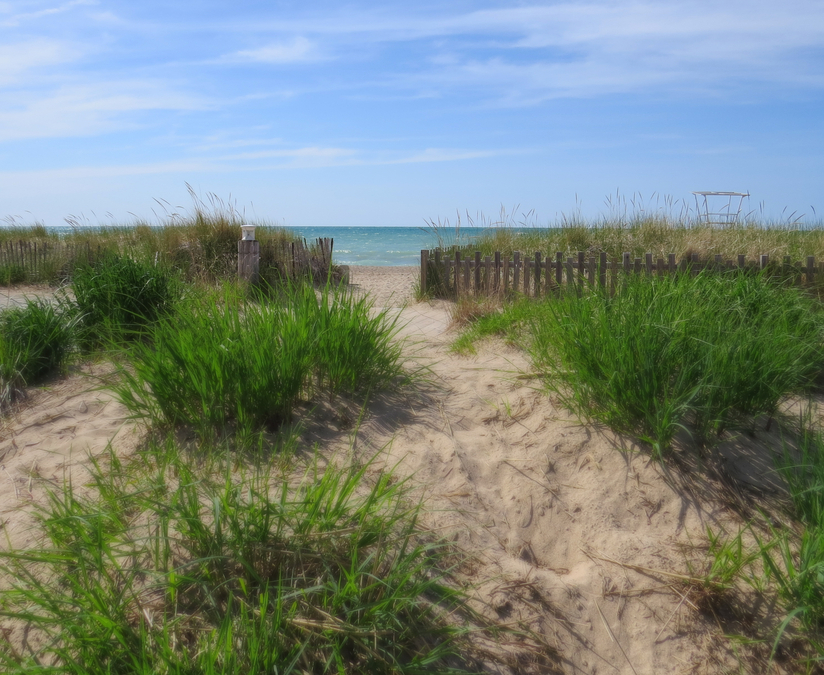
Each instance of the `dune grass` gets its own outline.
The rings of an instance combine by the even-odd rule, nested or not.
[[[79,338],[82,345],[87,348],[101,345],[113,339],[120,340],[137,338],[153,322],[170,312],[181,291],[175,275],[168,268],[111,252],[94,263],[82,265],[76,269],[71,282],[72,300],[64,301],[64,305],[76,314],[79,331]]]
[[[776,606],[781,613],[771,636],[771,659],[776,657],[781,645],[796,644],[799,635],[806,639],[806,647],[796,665],[805,668],[807,672],[817,672],[816,665],[824,661],[824,432],[813,423],[812,412],[814,405],[808,404],[802,411],[796,424],[785,429],[783,453],[775,456],[775,469],[784,479],[790,502],[788,515],[794,524],[784,528],[762,512],[733,536],[707,528],[710,545],[708,556],[708,570],[704,576],[709,587],[731,589],[742,583],[749,587],[759,600],[767,606]]]
[[[0,407],[13,399],[16,392],[27,386],[33,385],[52,375],[59,373],[63,370],[75,343],[74,325],[72,320],[62,308],[42,299],[26,301],[25,306],[6,309],[0,312]]]
[[[202,198],[189,186],[192,205],[188,210],[161,202],[162,214],[155,225],[139,220],[127,224],[91,225],[82,219],[66,218],[72,228],[72,232],[60,234],[40,224],[25,226],[17,224],[0,228],[0,285],[12,285],[22,283],[62,283],[72,278],[76,267],[114,256],[130,258],[141,263],[164,266],[173,269],[188,281],[209,283],[237,277],[237,247],[241,225],[251,224],[256,226],[256,238],[261,244],[260,274],[274,282],[287,267],[286,246],[298,239],[294,232],[266,222],[250,222],[236,207],[212,194]],[[41,258],[33,269],[27,258],[22,265],[13,255],[7,260],[3,253],[5,247],[22,241],[40,246]]]
[[[797,617],[803,627],[824,637],[824,432],[812,424],[810,405],[799,417],[796,447],[791,450],[785,445],[784,455],[777,460],[777,467],[788,485],[794,511],[793,515],[801,524],[800,532],[780,531],[773,530],[770,543],[758,542],[765,569],[777,587],[787,610],[787,622]],[[818,645],[819,654],[824,658],[824,639]]]
[[[631,276],[613,298],[607,292],[594,292],[582,298],[570,293],[555,301],[537,304],[530,326],[529,350],[533,364],[545,377],[546,386],[569,408],[583,417],[598,419],[616,430],[632,433],[649,442],[657,455],[667,450],[677,430],[689,428],[700,442],[760,415],[773,415],[783,397],[808,390],[824,364],[822,313],[815,303],[796,288],[781,286],[765,275],[734,275],[705,273],[646,279]]]
[[[484,227],[484,232],[479,236],[468,237],[461,231],[461,220],[454,227],[447,222],[429,221],[432,245],[451,250],[457,247],[466,255],[479,251],[485,256],[498,251],[510,257],[514,251],[529,254],[539,251],[553,256],[559,250],[566,257],[582,251],[592,256],[605,251],[609,259],[620,260],[623,252],[629,252],[634,259],[651,252],[656,259],[674,253],[679,260],[694,253],[705,259],[718,254],[730,259],[741,253],[751,260],[764,253],[777,260],[790,255],[795,262],[813,254],[819,260],[824,259],[824,228],[820,219],[804,222],[791,218],[777,223],[751,216],[738,223],[720,226],[703,223],[690,209],[677,212],[637,208],[633,211],[612,213],[600,218],[564,217],[552,223],[541,224],[531,212],[519,219],[504,211],[495,219],[480,218],[477,223],[469,221],[467,225]]]
[[[462,329],[459,335],[449,347],[452,352],[464,355],[476,353],[476,342],[492,336],[501,337],[511,344],[521,345],[524,329],[534,312],[534,302],[527,298],[518,298],[511,302],[505,302],[497,298],[486,299],[463,296],[456,300],[452,314],[452,324]]]
[[[172,313],[158,320],[147,339],[131,345],[120,367],[120,379],[112,386],[118,397],[134,417],[146,419],[157,426],[191,425],[203,439],[225,436],[232,432],[243,438],[254,431],[273,429],[289,419],[298,399],[309,400],[318,395],[357,394],[408,380],[401,364],[401,344],[393,340],[398,330],[397,319],[390,318],[386,310],[373,311],[367,298],[356,298],[344,289],[328,285],[318,292],[308,284],[285,287],[278,296],[255,304],[246,302],[246,294],[230,284],[215,292],[194,293]]]
[[[343,469],[311,465],[301,481],[278,476],[268,461],[238,466],[232,455],[218,452],[194,461],[169,440],[121,462],[115,454],[93,463],[89,490],[80,490],[70,481],[52,492],[38,514],[46,539],[27,551],[0,551],[0,569],[13,584],[0,592],[0,614],[5,625],[0,657],[4,673],[143,673],[147,675],[233,673],[453,673],[473,671],[457,653],[470,651],[460,617],[471,620],[463,594],[448,582],[449,548],[419,531],[417,505],[408,500],[406,484],[385,471],[367,481],[374,472],[371,464]]]
[[[707,271],[695,276],[689,274],[661,277],[628,277],[615,295],[595,289],[581,297],[572,292],[553,298],[504,304],[502,310],[487,313],[473,321],[453,344],[453,351],[470,352],[475,342],[488,334],[504,335],[527,349],[533,369],[542,375],[547,389],[566,407],[584,419],[596,419],[621,432],[633,434],[648,442],[656,455],[666,452],[679,429],[689,430],[700,443],[711,443],[728,428],[747,424],[760,415],[773,415],[782,398],[809,390],[824,365],[824,316],[819,303],[801,290],[779,283],[765,274],[752,275],[720,274]]]

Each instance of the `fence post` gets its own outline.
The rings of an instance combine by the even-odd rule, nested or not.
[[[421,295],[425,297],[427,290],[427,279],[428,261],[429,251],[425,249],[421,251],[421,262],[420,281]]]
[[[259,276],[260,244],[254,237],[254,227],[242,227],[242,239],[238,241],[238,278],[252,283],[257,283]]]
[[[587,270],[587,277],[588,287],[591,289],[595,288],[596,282],[595,275],[596,277],[596,259],[594,256],[590,256],[588,261]]]
[[[563,279],[563,253],[559,251],[555,253],[556,255],[555,279],[560,290]]]
[[[495,273],[493,285],[493,291],[497,292],[500,287],[501,265],[501,255],[500,251],[495,251],[494,266]]]
[[[607,256],[605,251],[601,251],[599,255],[599,280],[598,278],[599,285],[602,290],[606,288],[607,268]]]
[[[514,268],[513,273],[513,290],[517,293],[519,289],[520,273],[520,251],[515,251],[513,255],[513,264]]]
[[[807,283],[811,285],[814,281],[815,269],[815,256],[807,256]]]
[[[479,294],[481,289],[481,255],[480,251],[476,251],[475,254],[474,283],[475,287],[475,295]]]
[[[454,282],[455,294],[457,298],[460,293],[460,283],[461,263],[461,259],[460,250],[456,248],[455,253],[454,259],[455,263],[454,278]]]

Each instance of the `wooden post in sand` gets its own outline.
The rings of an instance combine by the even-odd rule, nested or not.
[[[253,283],[257,283],[259,276],[260,244],[254,237],[254,226],[242,226],[242,238],[238,242],[238,277],[242,280]]]
[[[427,275],[428,261],[429,251],[425,249],[421,251],[421,259],[420,282],[420,291],[422,296],[425,296],[427,291]]]

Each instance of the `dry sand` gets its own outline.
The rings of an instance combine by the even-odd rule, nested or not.
[[[453,539],[470,557],[461,570],[489,611],[501,623],[525,623],[546,642],[544,666],[524,643],[502,645],[523,661],[523,672],[596,673],[718,673],[741,667],[712,612],[704,612],[697,590],[685,598],[686,586],[677,575],[690,576],[688,561],[703,561],[706,525],[736,527],[741,522],[724,501],[667,480],[659,466],[635,446],[605,430],[576,422],[536,389],[536,381],[521,376],[529,369],[521,353],[495,340],[482,346],[477,357],[451,356],[446,349],[453,338],[447,302],[414,303],[411,296],[418,268],[352,267],[351,282],[356,290],[372,293],[377,304],[400,312],[410,363],[429,368],[429,383],[415,391],[375,398],[355,439],[350,425],[357,412],[342,404],[325,419],[315,420],[305,433],[306,444],[318,441],[328,456],[367,458],[381,451],[381,462],[411,476],[424,495],[427,524]],[[140,438],[122,408],[80,371],[33,394],[5,423],[0,436],[0,516],[13,545],[24,546],[35,537],[27,505],[41,500],[46,490],[112,442],[119,451],[130,452]],[[13,301],[20,293],[5,294]]]

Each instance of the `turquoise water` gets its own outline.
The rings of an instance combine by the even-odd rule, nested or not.
[[[418,265],[420,261],[420,250],[426,248],[431,248],[437,245],[437,236],[429,229],[412,227],[296,227],[291,229],[308,240],[321,237],[333,237],[333,258],[337,264],[387,266]],[[463,244],[482,232],[483,228],[461,228],[459,238]],[[453,243],[455,236],[454,230],[445,231],[449,243]]]

